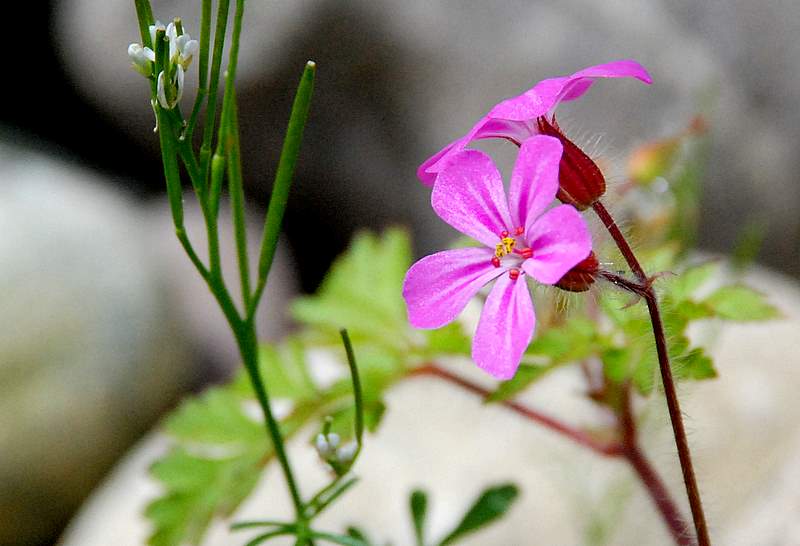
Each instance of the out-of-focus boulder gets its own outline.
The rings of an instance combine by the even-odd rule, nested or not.
[[[25,544],[44,539],[58,528],[119,455],[185,388],[191,372],[185,332],[177,319],[172,298],[148,246],[148,233],[140,211],[131,201],[114,193],[99,177],[81,168],[4,145],[0,146],[0,278],[3,296],[0,300],[0,484],[0,544]]]
[[[238,361],[235,346],[224,319],[175,238],[166,202],[146,207],[113,190],[109,181],[83,168],[14,146],[0,145],[0,413],[0,544],[37,544],[57,534],[80,503],[122,453],[189,388],[229,374]],[[280,251],[265,296],[271,311],[259,314],[262,337],[278,337],[286,324],[282,310],[294,286],[288,275],[285,252]],[[222,212],[221,225],[225,270],[236,281],[229,214]],[[198,213],[187,198],[187,226],[201,255],[205,244]],[[249,233],[254,255],[260,230],[255,224]]]

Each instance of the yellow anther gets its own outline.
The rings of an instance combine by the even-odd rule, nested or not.
[[[499,258],[511,253],[515,245],[515,239],[510,237],[504,237],[496,246],[495,256]]]

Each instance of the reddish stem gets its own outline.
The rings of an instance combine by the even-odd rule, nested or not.
[[[640,282],[640,286],[634,292],[644,297],[651,319],[662,381],[684,480],[698,541],[700,546],[707,546],[711,545],[699,490],[696,479],[679,403],[670,366],[665,334],[659,311],[656,295],[647,276],[624,236],[611,215],[599,200],[591,206],[611,235],[631,270]]]
[[[603,443],[582,431],[520,403],[508,400],[499,402],[505,407],[524,417],[568,438],[578,444],[589,449],[602,456],[624,458],[632,467],[652,499],[675,541],[680,546],[694,546],[695,542],[692,538],[677,506],[672,499],[664,483],[639,446],[630,402],[631,390],[627,389],[624,396],[620,419],[620,441]],[[490,395],[490,391],[479,385],[450,372],[434,364],[426,364],[409,372],[409,376],[434,376],[456,385],[485,399]]]
[[[585,447],[601,455],[609,457],[617,457],[623,455],[623,447],[619,442],[607,443],[599,441],[581,430],[572,427],[554,418],[514,401],[506,400],[499,403],[507,408],[522,416],[564,436]],[[409,375],[428,375],[441,378],[485,399],[490,395],[490,391],[475,383],[454,374],[433,364],[427,364],[411,371]]]
[[[639,477],[648,493],[661,514],[676,544],[683,546],[692,546],[696,544],[678,508],[671,499],[668,489],[647,458],[638,443],[636,429],[631,406],[631,395],[629,387],[624,394],[620,416],[624,450],[623,455]]]

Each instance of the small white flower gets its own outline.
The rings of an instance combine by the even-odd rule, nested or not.
[[[128,54],[133,64],[133,68],[146,77],[150,77],[152,73],[152,65],[155,60],[155,53],[149,48],[137,43],[129,44],[128,50]]]
[[[199,41],[191,39],[189,34],[184,34],[176,38],[176,48],[178,52],[178,62],[186,69],[188,69],[193,57],[199,50]]]
[[[188,68],[193,56],[199,51],[199,43],[181,30],[180,24],[170,23],[165,27],[159,20],[149,27],[149,32],[154,48],[144,47],[139,43],[131,44],[128,48],[128,54],[133,63],[134,69],[149,78],[152,77],[153,67],[156,61],[156,51],[165,44],[156,44],[157,33],[164,32],[168,40],[168,56],[157,77],[156,94],[157,103],[164,109],[174,109],[182,97],[184,88],[185,72]]]

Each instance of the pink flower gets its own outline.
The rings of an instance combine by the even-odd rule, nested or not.
[[[490,138],[504,138],[520,144],[532,135],[541,133],[537,121],[539,117],[551,115],[560,102],[573,100],[582,96],[591,86],[597,78],[633,77],[647,84],[652,84],[652,80],[644,67],[632,60],[620,60],[583,69],[569,76],[559,77],[543,80],[521,95],[506,100],[493,107],[486,116],[480,119],[467,134],[451,143],[427,160],[418,168],[417,175],[424,184],[431,185],[453,155],[462,151],[474,140]]]
[[[487,155],[475,149],[458,152],[439,173],[431,198],[434,211],[451,226],[480,242],[485,246],[442,251],[419,260],[409,270],[404,281],[403,292],[411,325],[420,328],[438,328],[454,320],[474,295],[490,281],[497,279],[486,300],[473,341],[472,356],[478,366],[499,379],[507,379],[513,376],[532,337],[535,325],[534,308],[526,280],[526,275],[543,284],[555,284],[574,266],[590,254],[591,238],[583,219],[573,206],[561,205],[547,210],[558,190],[558,169],[563,147],[557,138],[536,135],[523,143],[514,167],[507,200],[499,171]]]

